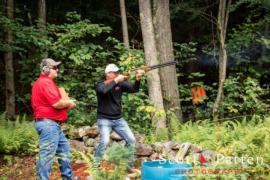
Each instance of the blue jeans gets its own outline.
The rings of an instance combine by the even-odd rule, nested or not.
[[[40,150],[37,159],[36,163],[37,177],[38,180],[48,180],[49,178],[50,173],[52,164],[55,156],[56,156],[60,165],[61,175],[62,173],[62,178],[66,179],[71,180],[73,176],[73,174],[70,162],[70,148],[69,143],[61,129],[60,125],[54,121],[53,121],[49,119],[44,119],[42,120],[36,121],[35,126],[35,128],[39,136],[39,146]]]
[[[98,119],[98,121],[97,121],[100,132],[100,141],[98,146],[95,152],[95,157],[100,159],[102,156],[103,152],[106,148],[109,143],[110,139],[110,134],[112,130],[113,130],[125,140],[127,146],[132,147],[132,148],[136,146],[135,145],[136,140],[126,121],[122,118],[116,120],[104,119]]]

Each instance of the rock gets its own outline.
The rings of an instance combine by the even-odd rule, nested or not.
[[[90,147],[94,147],[95,143],[96,140],[92,138],[89,138],[84,141],[85,146]]]
[[[179,150],[181,148],[181,144],[174,143],[176,144],[172,145],[171,149],[174,150]]]
[[[126,144],[127,143],[123,140],[122,140],[118,142],[119,144],[125,146]]]
[[[160,156],[160,154],[156,153],[154,153],[148,158],[152,161],[161,159]]]
[[[84,142],[88,139],[90,138],[87,136],[83,136],[82,139]]]
[[[75,140],[71,140],[69,141],[71,149],[73,149],[77,151],[84,152],[88,149],[87,148],[84,144],[85,143]]]
[[[136,140],[136,144],[137,143],[143,144],[145,140],[145,136],[138,133],[135,133],[134,135]]]
[[[160,142],[156,142],[156,143],[152,145],[153,150],[154,152],[162,154],[163,153],[165,148],[163,144]]]
[[[151,146],[147,144],[137,144],[136,146],[136,150],[135,154],[139,156],[150,156],[152,154],[153,150]]]
[[[75,139],[76,138],[82,138],[84,136],[95,137],[99,134],[99,130],[97,126],[91,126],[93,127],[88,126],[85,126],[78,128],[74,130]]]
[[[112,140],[117,140],[118,141],[122,140],[122,137],[115,132],[113,131],[110,136]]]
[[[94,154],[95,150],[95,148],[93,147],[88,147],[87,150],[87,154]]]
[[[164,145],[165,149],[168,151],[170,151],[172,148],[177,146],[178,144],[172,141],[167,141],[169,142],[165,142]]]

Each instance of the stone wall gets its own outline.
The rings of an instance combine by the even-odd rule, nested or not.
[[[138,159],[153,160],[164,159],[164,158],[172,160],[181,160],[183,153],[186,153],[190,148],[194,152],[200,152],[201,150],[200,148],[189,143],[179,143],[170,141],[162,143],[158,142],[154,144],[147,144],[144,142],[145,136],[141,134],[135,132],[134,134],[136,139],[136,149],[135,153]],[[75,135],[74,136],[73,140],[70,141],[71,148],[80,151],[84,152],[93,153],[97,147],[99,142],[99,130],[97,124],[92,126],[85,126],[73,129],[71,134]],[[110,138],[110,144],[113,143],[125,144],[125,142],[117,133],[113,131]],[[67,128],[63,128],[64,132],[71,131]]]

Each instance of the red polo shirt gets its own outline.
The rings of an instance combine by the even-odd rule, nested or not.
[[[55,109],[52,105],[59,101],[61,99],[61,95],[58,88],[53,80],[46,75],[45,74],[41,74],[40,76],[33,85],[32,88],[31,103],[34,113],[34,118],[37,119],[46,118],[54,120],[60,122],[65,122],[67,118],[67,108],[63,109]]]

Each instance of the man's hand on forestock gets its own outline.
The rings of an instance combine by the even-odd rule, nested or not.
[[[136,71],[136,80],[140,80],[141,78],[145,73],[145,71],[140,69]]]

